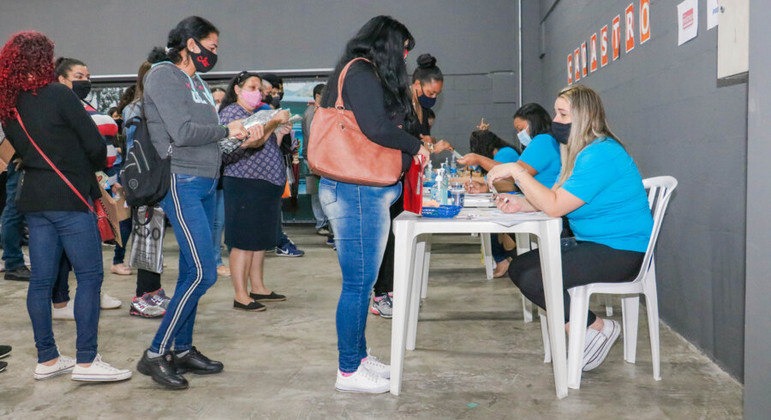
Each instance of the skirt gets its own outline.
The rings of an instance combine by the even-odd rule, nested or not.
[[[224,176],[223,181],[225,212],[225,243],[230,247],[248,251],[258,251],[274,249],[276,247],[280,218],[281,197],[285,186],[278,186],[265,180],[240,178]]]

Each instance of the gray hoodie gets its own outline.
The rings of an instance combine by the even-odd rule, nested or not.
[[[151,139],[161,157],[166,157],[171,143],[171,173],[216,178],[218,177],[221,157],[217,141],[227,136],[228,129],[219,124],[219,118],[213,104],[209,102],[210,94],[208,88],[197,76],[189,77],[180,69],[170,62],[163,62],[155,65],[149,70],[144,79],[144,108]]]

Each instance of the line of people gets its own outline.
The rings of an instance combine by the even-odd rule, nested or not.
[[[218,111],[214,96],[199,75],[215,67],[220,38],[218,29],[208,20],[194,16],[182,20],[169,34],[166,46],[152,50],[141,90],[141,107],[154,148],[171,161],[171,186],[160,204],[171,222],[180,250],[179,278],[156,335],[139,360],[136,369],[171,390],[188,388],[184,373],[215,374],[223,371],[223,364],[204,355],[192,344],[198,301],[218,278],[217,187],[222,178],[225,242],[232,249],[230,267],[235,293],[234,308],[256,311],[264,310],[263,301],[282,301],[285,297],[266,287],[263,278],[264,251],[275,247],[281,238],[279,202],[286,175],[280,152],[289,114],[278,112],[267,125],[246,128],[241,121],[264,105],[266,77],[243,71],[229,83]],[[75,380],[109,381],[130,378],[131,370],[115,368],[102,361],[97,352],[98,303],[103,273],[96,220],[69,190],[57,187],[60,181],[40,153],[29,145],[35,137],[82,194],[95,201],[101,194],[92,173],[104,168],[108,153],[98,129],[71,89],[53,81],[53,43],[40,33],[26,32],[15,35],[0,54],[0,68],[12,70],[0,78],[0,118],[7,135],[22,158],[25,178],[17,204],[30,224],[30,251],[33,269],[27,301],[35,333],[40,378],[71,372]],[[480,165],[487,171],[487,185],[506,179],[524,195],[498,195],[496,203],[504,212],[543,211],[552,216],[566,216],[575,237],[564,244],[562,257],[565,288],[590,282],[629,281],[640,267],[652,223],[639,171],[620,141],[608,128],[599,95],[579,84],[561,91],[555,103],[555,117],[549,130],[548,113],[536,105],[521,108],[513,117],[521,144],[528,146],[519,152],[481,132],[478,136],[478,153],[464,157],[460,163]],[[405,172],[413,162],[426,164],[433,150],[452,147],[429,136],[429,110],[442,90],[443,76],[432,56],[421,56],[410,86],[405,62],[416,41],[403,24],[385,15],[368,21],[348,43],[317,106],[332,108],[337,100],[339,75],[350,66],[341,86],[342,104],[353,113],[362,133],[373,142],[402,152],[402,167]],[[401,182],[388,186],[357,185],[321,176],[318,191],[319,202],[332,231],[342,274],[342,288],[336,314],[339,358],[335,386],[339,391],[377,393],[389,390],[390,367],[368,352],[365,333],[373,286],[382,278],[373,308],[382,314],[389,296],[389,239],[391,220],[400,210]],[[77,361],[59,354],[52,336],[50,300],[62,253],[69,258],[79,283],[73,312],[78,328]],[[618,323],[589,314],[584,370],[601,364],[619,333]],[[544,307],[537,250],[514,258],[506,271],[525,296]],[[218,144],[225,137],[244,141],[240,148],[223,157]],[[141,296],[161,287],[154,283]],[[566,318],[569,300],[565,291]]]

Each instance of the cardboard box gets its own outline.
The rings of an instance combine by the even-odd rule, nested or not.
[[[119,185],[114,185],[113,189],[116,193],[117,198],[113,198],[106,190],[102,189],[102,196],[100,200],[116,235],[116,242],[120,244],[122,243],[119,224],[123,220],[128,219],[131,215],[130,208],[126,208],[125,200],[122,189]]]
[[[10,163],[15,153],[15,149],[13,147],[7,139],[3,139],[0,143],[0,172],[5,171]]]

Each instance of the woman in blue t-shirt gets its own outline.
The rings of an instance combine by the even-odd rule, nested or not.
[[[641,176],[635,163],[624,147],[608,127],[600,96],[592,89],[579,85],[563,89],[556,100],[552,134],[561,145],[563,164],[558,181],[551,189],[540,183],[519,163],[495,166],[488,174],[487,181],[492,182],[504,178],[513,178],[525,197],[499,197],[496,204],[503,212],[542,211],[553,217],[567,216],[576,239],[563,247],[562,259],[566,322],[569,314],[569,301],[567,289],[596,282],[623,282],[633,280],[639,271],[650,237],[653,222]],[[600,319],[589,311],[584,354],[583,371],[595,369],[604,359],[621,330],[617,321]],[[520,255],[510,266],[509,275],[525,296],[540,307],[545,307],[541,268],[538,250]]]

